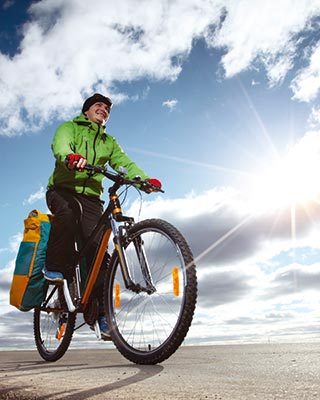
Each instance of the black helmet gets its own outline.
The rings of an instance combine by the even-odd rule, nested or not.
[[[110,98],[104,96],[98,93],[95,93],[94,95],[86,99],[83,105],[82,109],[82,113],[84,113],[94,104],[98,102],[101,102],[107,105],[109,110],[109,113],[112,106],[112,102],[110,99]]]

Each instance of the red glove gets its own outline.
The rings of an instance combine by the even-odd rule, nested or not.
[[[72,154],[67,155],[66,160],[67,167],[70,169],[74,169],[76,164],[74,163],[78,163],[80,159],[85,159],[82,155],[78,154],[70,153]]]
[[[160,181],[158,179],[154,178],[151,178],[147,179],[147,182],[156,187],[157,188],[161,189],[162,185]]]

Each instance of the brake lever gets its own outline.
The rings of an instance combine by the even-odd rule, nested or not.
[[[141,184],[140,183],[142,189],[147,193],[158,192],[165,193],[165,191],[160,188],[156,186],[151,184],[151,183],[144,181],[142,181]],[[151,189],[152,190],[147,190],[147,189]]]

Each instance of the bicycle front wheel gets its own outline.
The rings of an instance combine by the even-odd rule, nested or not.
[[[48,285],[46,297],[41,307],[34,309],[34,336],[37,349],[41,357],[47,361],[55,361],[59,359],[64,355],[68,348],[72,338],[76,320],[76,312],[70,313],[67,307],[64,296],[62,286],[54,285]]]
[[[196,272],[192,252],[180,232],[170,224],[165,221],[157,219],[149,219],[133,225],[128,231],[128,240],[124,247],[128,266],[135,288],[126,288],[117,251],[114,252],[106,275],[105,286],[105,305],[112,338],[119,351],[129,360],[139,364],[154,364],[162,362],[173,354],[182,343],[188,331],[192,321],[196,303],[197,293],[197,287]],[[142,289],[147,287],[147,282],[151,283],[153,290],[146,291]],[[145,261],[145,269],[141,260],[141,253]]]

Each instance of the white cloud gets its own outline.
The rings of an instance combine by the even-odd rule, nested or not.
[[[26,111],[28,123],[27,129],[41,127],[43,123],[57,116],[64,118],[79,109],[85,95],[95,90],[111,95],[117,101],[121,101],[124,96],[113,87],[113,81],[128,81],[148,77],[154,79],[175,79],[181,70],[181,62],[191,49],[193,38],[201,35],[208,24],[215,21],[219,16],[219,6],[212,1],[204,1],[199,5],[192,0],[162,1],[110,1],[107,8],[103,0],[97,0],[94,7],[89,7],[80,0],[61,1],[43,0],[33,4],[29,9],[33,19],[23,27],[23,39],[20,44],[21,51],[12,58],[0,54],[0,92],[7,94],[0,99],[1,121],[3,126],[2,133],[13,134],[23,132],[22,109]],[[9,111],[16,104],[20,104],[20,112],[13,114]],[[177,20],[185,22],[179,25],[177,30]]]
[[[168,108],[171,111],[173,111],[176,107],[178,103],[178,100],[174,99],[170,99],[172,100],[167,100],[162,103],[163,106]]]
[[[320,277],[320,266],[319,262],[314,264],[308,265],[291,264],[279,269],[268,278],[268,287],[266,284],[265,289],[264,298],[270,298],[274,300],[276,297],[285,296],[296,297],[298,293],[304,292],[305,290],[318,292]]]
[[[9,251],[14,254],[14,258],[9,261],[5,266],[0,266],[1,277],[0,288],[0,308],[3,314],[5,311],[3,310],[10,310],[9,301],[9,291],[13,275],[15,265],[15,261],[21,241],[23,236],[21,232],[18,233],[10,237],[9,241],[9,245],[8,249],[3,249]],[[1,249],[0,252],[1,254]]]
[[[191,51],[193,40],[204,36],[210,46],[223,48],[225,52],[221,62],[228,78],[248,68],[258,59],[265,66],[271,84],[281,82],[293,65],[295,52],[299,43],[297,35],[305,29],[310,18],[320,13],[319,0],[278,0],[276,7],[271,2],[246,0],[174,0],[138,0],[109,1],[107,8],[103,0],[97,0],[94,8],[79,0],[61,1],[41,0],[29,6],[30,19],[23,27],[19,51],[12,57],[0,53],[0,114],[1,134],[11,135],[20,134],[27,130],[39,129],[53,118],[68,118],[79,110],[85,96],[97,90],[112,96],[116,103],[128,99],[128,94],[118,92],[115,82],[138,80],[142,78],[174,80],[179,75],[184,61]],[[306,72],[295,83],[296,97],[308,98],[303,94],[304,86],[308,84]],[[310,63],[311,75],[315,76],[316,60]],[[13,106],[16,112],[12,113]]]
[[[19,232],[18,233],[14,235],[9,238],[9,243],[8,247],[4,248],[0,248],[0,254],[6,252],[17,253],[20,243],[22,239],[22,234],[23,233]]]
[[[319,91],[320,87],[320,43],[314,49],[311,55],[308,67],[304,68],[300,72],[293,81],[291,86],[294,93],[293,98],[302,101],[309,101],[315,99]]]
[[[275,8],[274,3],[261,0],[244,0],[240,1],[225,1],[226,11],[225,19],[219,31],[208,39],[213,47],[219,46],[225,49],[226,53],[221,60],[228,78],[250,67],[253,61],[261,61],[266,69],[271,84],[280,83],[293,64],[293,58],[299,42],[295,36],[305,28],[307,23],[312,16],[319,14],[320,10],[320,4],[318,0],[279,0]]]
[[[320,126],[320,108],[316,107],[312,107],[311,113],[308,120],[309,126],[314,129],[315,128],[319,128]]]
[[[315,203],[309,204],[307,213],[303,208],[297,208],[295,214],[296,218],[295,237],[292,239],[292,217],[290,207],[280,210],[275,210],[258,215],[250,215],[249,200],[238,194],[233,195],[224,190],[217,190],[199,194],[193,198],[185,198],[170,200],[159,199],[144,203],[140,219],[155,217],[161,218],[169,221],[179,228],[188,241],[198,262],[204,266],[214,266],[219,269],[231,265],[238,269],[244,264],[264,263],[282,253],[295,248],[309,247],[320,248],[315,239],[320,225],[320,206]],[[138,201],[128,213],[137,216],[139,207]],[[243,203],[242,207],[238,207],[237,203]]]
[[[320,206],[317,200],[295,210],[295,235],[292,237],[292,218],[290,206],[279,210],[272,209],[260,214],[252,214],[252,208],[247,196],[249,192],[241,193],[230,188],[219,187],[199,194],[194,192],[183,198],[170,199],[159,196],[154,197],[148,196],[143,205],[140,219],[157,217],[167,220],[179,228],[189,243],[197,261],[199,288],[199,296],[194,323],[188,335],[187,342],[221,342],[233,340],[246,342],[263,340],[270,335],[278,340],[281,336],[294,334],[301,335],[306,340],[314,334],[318,319],[318,298],[316,293],[320,280],[320,264],[315,262],[320,254],[319,236],[320,218]],[[11,261],[2,271],[2,277],[0,285],[1,308],[4,318],[0,325],[0,331],[4,332],[6,328],[6,318],[19,322],[20,315],[8,312],[13,309],[8,306],[8,292],[15,261]],[[293,148],[292,152],[309,152],[311,147],[317,155],[320,144],[320,134],[308,132]],[[136,217],[139,211],[140,202],[136,202],[125,213]],[[20,239],[20,233],[11,238],[11,248],[16,250]],[[17,342],[8,338],[9,345],[14,346]],[[95,345],[93,336],[88,346]],[[80,341],[84,338],[84,334],[80,333]]]
[[[197,260],[199,295],[195,319],[187,338],[187,343],[197,342],[259,341],[270,335],[274,338],[292,334],[292,330],[298,335],[304,334],[304,340],[308,339],[307,330],[312,334],[317,319],[318,299],[313,296],[320,280],[320,263],[292,263],[295,254],[290,257],[290,261],[268,268],[272,264],[274,257],[305,246],[314,246],[314,251],[320,252],[318,229],[320,220],[320,205],[309,215],[303,214],[298,219],[297,239],[293,241],[291,235],[291,221],[288,209],[281,214],[273,212],[253,218],[211,250],[205,257],[198,257],[203,251],[219,240],[247,216],[244,205],[239,207],[239,203],[249,204],[241,198],[241,194],[229,188],[217,188],[197,195],[194,193],[183,198],[171,199],[164,199],[159,196],[144,202],[141,218],[160,217],[176,225],[186,237]],[[0,324],[0,331],[5,332],[7,318],[20,324],[28,318],[12,312],[13,308],[8,305],[8,293],[15,261],[11,261],[1,273],[0,296],[0,306],[3,320]],[[139,206],[135,203],[127,215],[137,215]],[[5,336],[9,346],[15,346],[17,341]],[[86,345],[90,347],[95,345],[95,339],[93,335]],[[84,339],[84,333],[80,332],[78,340]],[[18,243],[18,234],[11,242]]]
[[[10,237],[9,242],[9,247],[11,252],[16,253],[18,252],[19,246],[23,236],[21,232],[20,232]]]
[[[0,269],[1,273],[0,294],[0,307],[2,316],[5,312],[7,312],[11,309],[12,311],[12,307],[9,306],[9,292],[13,275],[14,268],[15,264],[15,259],[13,259],[3,268]]]
[[[39,200],[41,200],[45,198],[45,188],[41,186],[39,190],[36,192],[32,194],[27,198],[29,199],[25,199],[23,202],[24,205],[29,204],[31,205]]]

